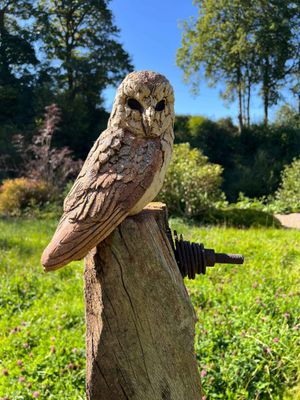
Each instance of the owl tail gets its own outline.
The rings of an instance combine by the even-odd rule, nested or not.
[[[41,258],[41,262],[46,272],[57,270],[72,261],[79,260],[85,257],[90,250],[95,247],[109,235],[125,218],[124,212],[119,212],[115,211],[111,216],[113,218],[108,218],[103,221],[85,221],[71,222],[66,218],[62,218],[54,235],[48,246],[45,249]]]

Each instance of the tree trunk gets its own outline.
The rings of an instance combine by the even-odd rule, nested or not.
[[[264,92],[264,125],[268,126],[268,113],[269,105],[269,101],[268,96],[269,98],[268,92],[266,89]]]
[[[251,77],[249,74],[247,84],[247,126],[250,127],[250,122],[251,124],[250,117],[250,113],[251,95]]]
[[[86,340],[87,350],[87,400],[201,400],[201,385],[194,350],[194,333],[195,315],[181,276],[179,272],[167,234],[166,208],[160,203],[152,203],[137,215],[126,219],[107,239],[90,252],[86,258],[85,283],[86,316],[87,328]]]
[[[263,92],[264,112],[264,123],[267,127],[268,123],[268,118],[269,104],[270,84],[270,76],[269,78],[270,70],[270,64],[268,56],[267,58],[266,56],[265,60],[263,76]]]
[[[5,15],[6,9],[4,8],[0,10],[0,54],[1,76],[1,84],[7,84],[11,77],[11,74],[9,66],[7,50],[7,31],[5,25]]]
[[[238,117],[239,125],[239,132],[241,132],[243,128],[243,109],[242,92],[241,71],[239,67],[237,70],[237,85],[238,97],[239,113]]]

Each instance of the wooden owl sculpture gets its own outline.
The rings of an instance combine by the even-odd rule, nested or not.
[[[99,137],[92,148],[72,188],[64,201],[64,212],[52,240],[44,251],[41,261],[46,271],[58,269],[73,260],[81,259],[94,247],[108,236],[127,216],[137,214],[150,202],[155,198],[162,186],[167,167],[171,158],[174,136],[173,132],[174,116],[174,97],[173,90],[168,80],[162,75],[149,71],[131,72],[119,86],[107,128]]]

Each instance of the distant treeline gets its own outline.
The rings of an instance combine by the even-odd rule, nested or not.
[[[189,142],[192,147],[199,148],[208,157],[210,162],[219,164],[224,168],[222,188],[229,201],[235,201],[241,191],[248,197],[256,197],[267,196],[275,192],[280,182],[280,175],[285,165],[291,163],[293,159],[300,156],[300,119],[299,114],[285,107],[273,124],[267,126],[263,124],[253,125],[240,131],[233,123],[231,119],[221,119],[216,122],[202,116],[177,116],[175,124],[175,142],[180,143]]]

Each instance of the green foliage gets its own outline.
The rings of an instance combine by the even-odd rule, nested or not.
[[[222,199],[222,194],[220,189],[222,168],[218,165],[209,163],[207,158],[197,149],[190,149],[190,144],[179,144],[174,146],[173,156],[167,172],[163,187],[158,198],[167,203],[170,212],[176,214],[183,214],[189,216],[195,216],[202,212],[206,208],[211,207],[218,201]]]
[[[0,154],[6,153],[13,153],[11,146],[11,133],[17,133],[19,129],[25,130],[33,123],[35,112],[35,100],[34,85],[36,81],[36,74],[39,66],[39,62],[35,54],[33,43],[34,38],[32,32],[24,22],[24,20],[30,18],[32,7],[32,1],[28,0],[22,0],[8,1],[1,1],[0,8],[0,124],[1,128],[0,137]],[[1,144],[3,135],[5,135],[6,143],[2,148]]]
[[[109,85],[116,85],[132,67],[128,53],[124,50],[118,39],[119,31],[113,22],[113,16],[108,7],[109,0],[87,1],[18,0],[14,1],[5,0],[0,3],[0,145],[1,165],[4,157],[14,157],[14,164],[18,165],[18,159],[11,144],[13,135],[20,134],[29,142],[36,129],[45,107],[52,103],[57,103],[62,110],[61,135],[54,136],[54,143],[57,148],[68,146],[75,152],[75,158],[84,158],[100,132],[106,128],[108,116],[103,107],[102,91]],[[0,178],[16,176],[12,168],[3,168]]]
[[[182,45],[177,54],[177,64],[183,69],[185,80],[193,83],[193,87],[197,91],[202,73],[211,86],[215,86],[222,80],[225,84],[225,89],[221,95],[228,101],[232,101],[237,97],[239,108],[239,124],[241,130],[245,123],[250,126],[250,114],[251,94],[254,86],[259,85],[263,99],[265,116],[265,122],[268,123],[268,110],[270,105],[275,104],[279,98],[279,90],[284,78],[293,72],[292,64],[296,64],[299,52],[298,37],[298,26],[300,17],[299,6],[293,1],[274,0],[267,2],[256,1],[244,2],[237,0],[196,0],[195,4],[198,8],[198,18],[185,22],[182,41]]]
[[[299,157],[300,151],[300,137],[299,118],[293,111],[283,109],[276,122],[269,126],[261,125],[253,125],[249,128],[244,128],[240,134],[230,119],[223,119],[216,122],[201,116],[177,116],[175,123],[175,143],[189,142],[192,147],[199,148],[208,157],[209,161],[220,165],[224,168],[222,189],[231,202],[236,201],[238,194],[242,191],[248,198],[268,196],[274,193],[278,187],[281,179],[280,175],[284,165],[290,164],[295,157]],[[286,124],[282,124],[282,112],[289,117]]]
[[[280,228],[281,226],[280,222],[274,217],[272,213],[252,208],[243,209],[234,207],[236,206],[234,204],[226,208],[220,208],[212,209],[208,210],[201,215],[198,219],[201,224],[210,225],[215,225],[229,227],[245,228],[256,227],[265,227]]]
[[[128,55],[117,40],[119,30],[113,23],[113,16],[107,5],[108,0],[92,1],[80,1],[68,0],[64,1],[44,0],[39,0],[36,11],[36,27],[43,42],[43,48],[49,60],[57,60],[59,72],[57,76],[60,88],[66,86],[70,96],[74,97],[75,93],[81,93],[95,106],[99,101],[99,94],[107,85],[112,84],[119,80],[132,68]]]
[[[300,233],[295,230],[253,229],[245,230],[217,228],[199,228],[191,224],[184,224],[179,220],[171,220],[171,227],[184,235],[186,239],[204,243],[206,247],[226,252],[230,251],[244,254],[246,262],[244,266],[216,266],[208,270],[206,276],[200,276],[194,281],[185,281],[197,315],[195,346],[204,393],[208,399],[245,400],[261,399],[266,400],[296,400],[299,396],[300,361],[299,357],[300,333],[299,306],[299,275],[300,255],[298,243]],[[0,282],[0,398],[31,400],[34,392],[39,392],[39,399],[55,399],[77,400],[84,399],[85,383],[85,349],[84,335],[85,329],[82,276],[82,262],[77,262],[53,274],[44,274],[39,262],[40,255],[55,229],[56,221],[11,219],[0,222],[0,270],[2,278]]]
[[[0,215],[11,216],[17,216],[24,212],[29,208],[37,208],[50,201],[53,192],[53,188],[43,181],[32,180],[27,178],[18,178],[14,179],[5,180],[0,188]]]
[[[290,105],[289,104],[285,104],[281,107],[280,107],[276,114],[275,121],[275,125],[280,127],[284,126],[287,127],[291,127],[295,129],[300,129],[300,113],[294,108]]]
[[[182,143],[189,142],[192,147],[199,148],[208,157],[210,162],[220,164],[225,168],[232,166],[234,154],[238,137],[238,130],[234,125],[230,118],[225,119],[221,119],[216,122],[202,116],[176,116],[174,129],[175,133],[175,143]]]
[[[274,193],[280,182],[280,174],[285,164],[289,164],[293,158],[300,154],[300,130],[291,126],[278,126],[274,125],[267,127],[260,125],[255,125],[248,129],[244,129],[239,138],[239,144],[236,150],[235,167],[232,171],[227,171],[228,175],[224,174],[227,179],[228,185],[226,189],[232,193],[244,192],[248,197],[260,197]]]
[[[290,165],[286,165],[282,172],[282,181],[280,186],[278,190],[275,195],[274,205],[282,212],[288,213],[291,212],[300,212],[300,159],[295,159]]]
[[[102,106],[103,100],[101,96],[102,91],[109,85],[115,85],[133,68],[128,54],[118,40],[119,29],[114,25],[112,13],[108,7],[109,0],[92,1],[86,0],[82,1],[66,0],[68,1],[38,0],[35,12],[35,29],[38,31],[44,53],[51,66],[51,73],[56,102],[62,110],[62,122],[61,126],[63,134],[56,138],[55,145],[59,146],[68,146],[74,151],[77,157],[84,158],[94,141],[106,124],[108,117]]]

